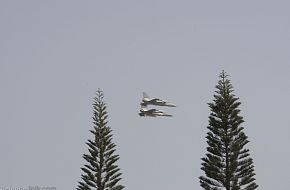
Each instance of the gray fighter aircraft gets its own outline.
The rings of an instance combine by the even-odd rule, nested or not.
[[[147,92],[143,92],[143,98],[141,103],[141,107],[142,106],[152,105],[161,106],[176,107],[176,105],[167,101],[168,100],[164,100],[157,98],[151,98],[145,93]]]
[[[141,107],[139,115],[142,117],[146,116],[153,117],[164,116],[168,117],[172,117],[172,115],[168,114],[161,110],[153,109],[148,109],[144,107]]]

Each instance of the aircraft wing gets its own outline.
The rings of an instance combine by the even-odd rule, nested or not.
[[[147,111],[147,112],[151,114],[156,113],[160,113],[160,111],[156,109],[151,109]]]
[[[154,103],[158,103],[165,102],[163,100],[156,98],[154,98],[150,100],[150,102]]]

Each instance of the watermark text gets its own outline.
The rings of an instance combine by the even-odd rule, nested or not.
[[[23,187],[7,186],[0,186],[0,190],[57,190],[57,188],[56,187],[52,187],[36,186],[29,186]]]

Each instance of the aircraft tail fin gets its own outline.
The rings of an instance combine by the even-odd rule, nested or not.
[[[150,98],[146,92],[143,92],[143,98]]]

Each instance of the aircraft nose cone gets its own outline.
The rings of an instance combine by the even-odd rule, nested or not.
[[[169,103],[168,106],[173,107],[177,107],[175,104]]]

